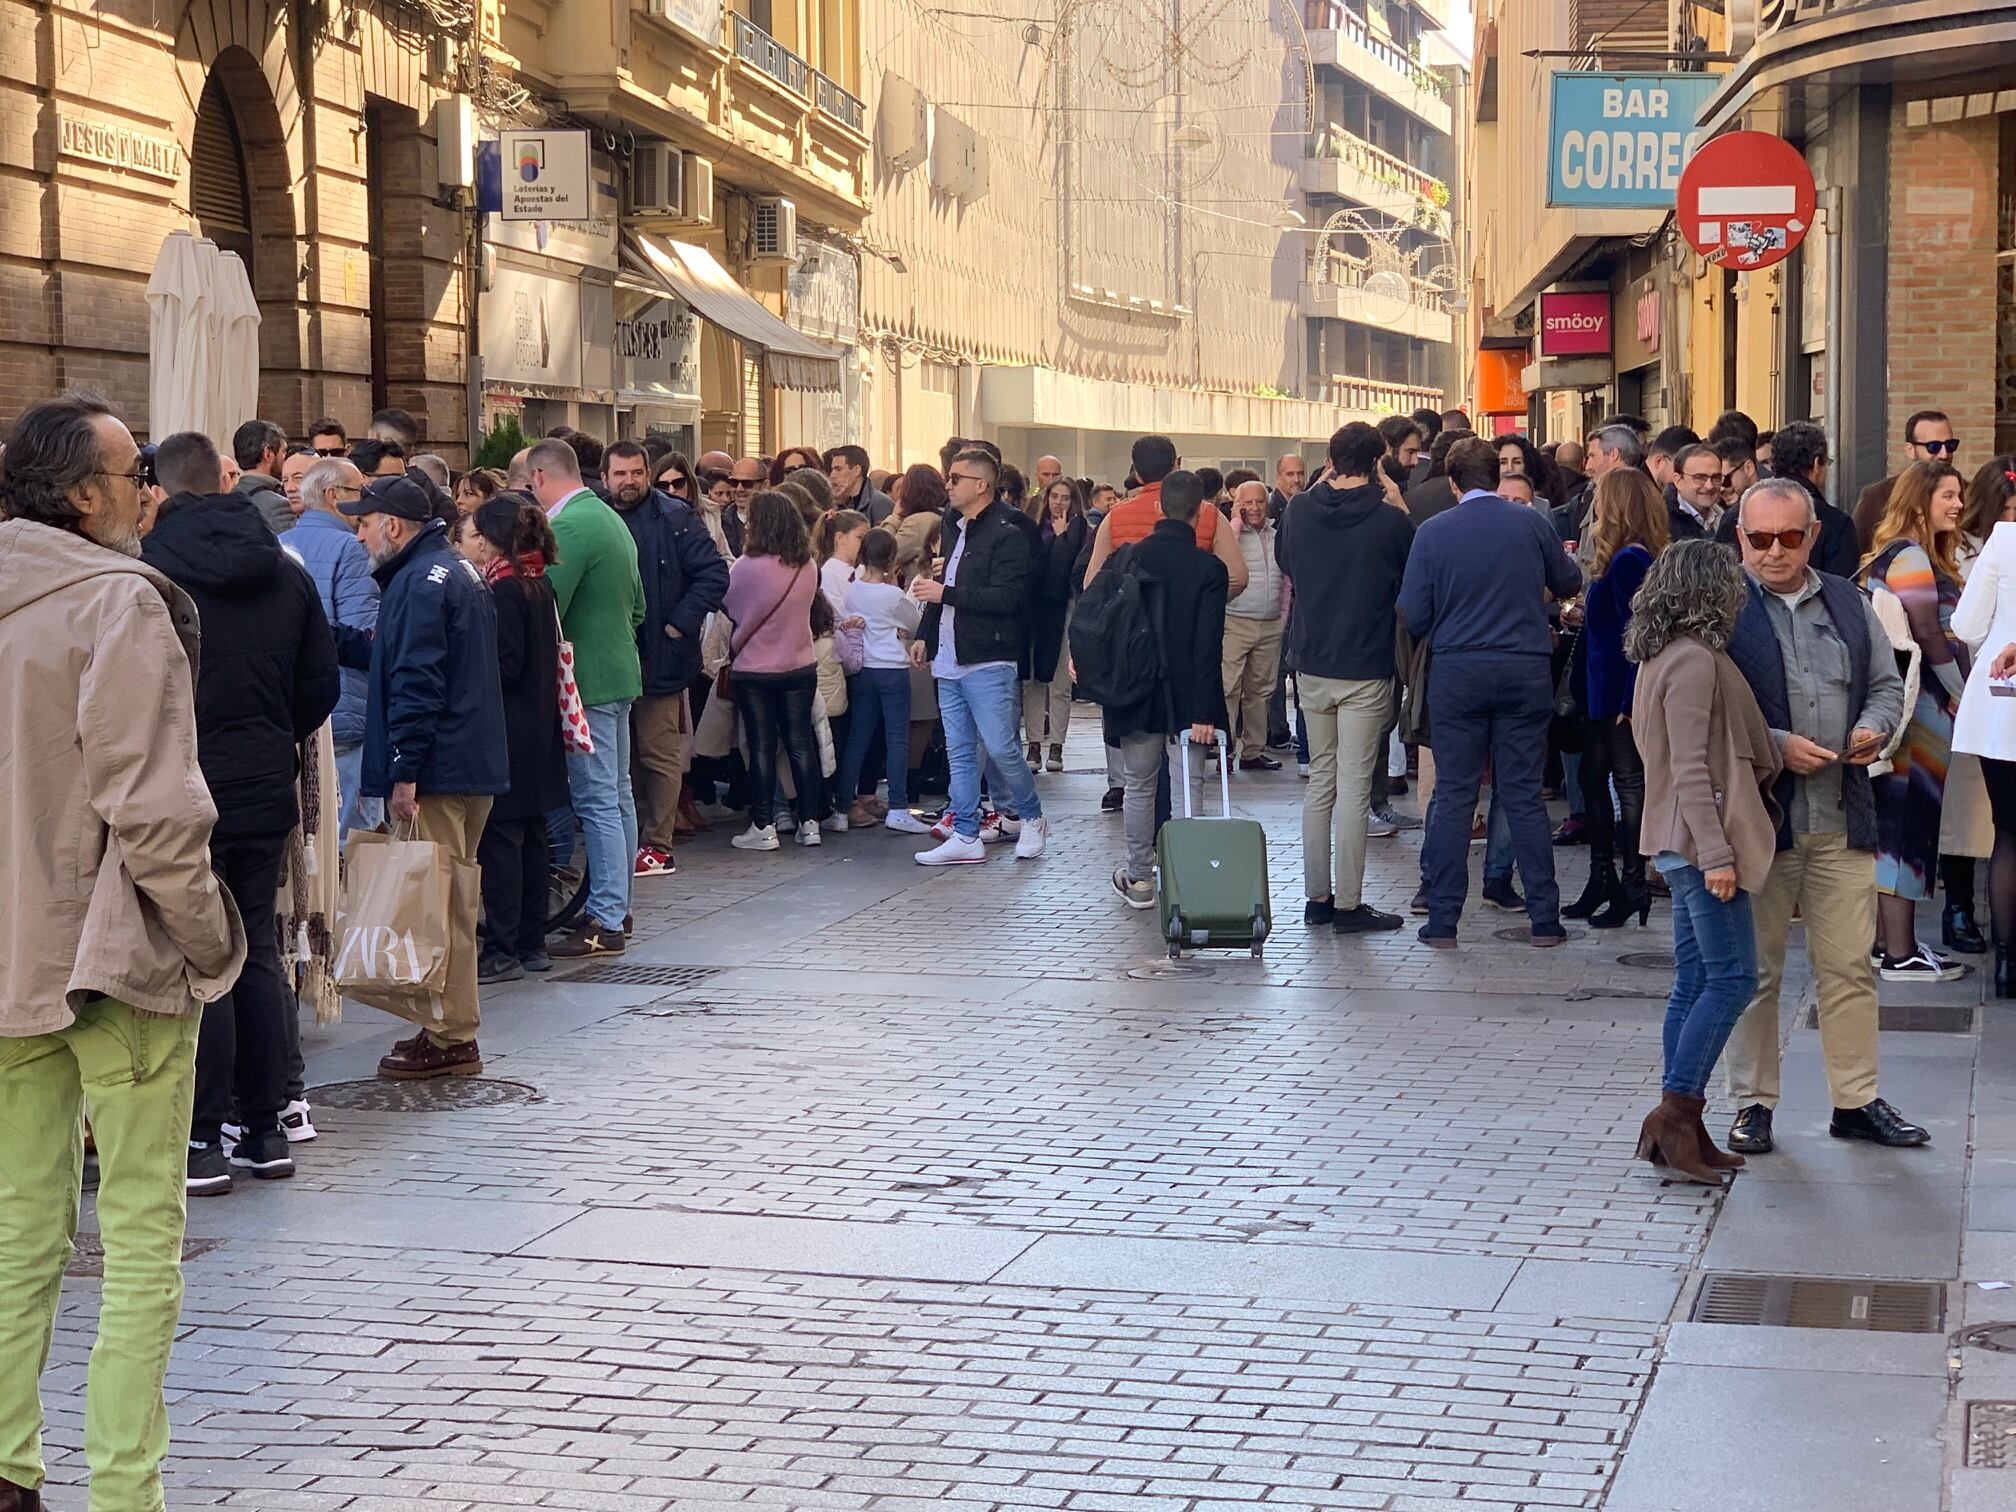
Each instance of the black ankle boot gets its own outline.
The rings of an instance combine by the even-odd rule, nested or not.
[[[1641,926],[1648,922],[1651,900],[1650,889],[1641,882],[1636,885],[1621,883],[1603,908],[1587,917],[1590,927],[1597,929],[1610,929],[1622,927],[1635,913]]]
[[[1590,874],[1582,894],[1573,902],[1561,908],[1561,916],[1570,919],[1587,919],[1611,902],[1620,889],[1613,861],[1609,857],[1592,855]]]
[[[1995,947],[1994,980],[1995,996],[2000,999],[2016,998],[2016,958],[2012,958],[2012,945],[2008,942],[1997,942]]]
[[[1969,910],[1963,906],[1948,901],[1942,913],[1942,938],[1947,949],[1966,954],[1982,954],[1988,949],[1987,944]]]

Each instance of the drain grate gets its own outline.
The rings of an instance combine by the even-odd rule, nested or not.
[[[543,1102],[543,1098],[532,1085],[512,1080],[476,1077],[448,1077],[424,1081],[400,1081],[381,1078],[333,1083],[308,1089],[307,1098],[314,1107],[378,1113],[414,1113],[466,1111]]]
[[[1707,1276],[1692,1313],[1692,1321],[1739,1325],[1910,1333],[1942,1332],[1946,1289],[1937,1282],[1904,1282],[1726,1274]]]
[[[1676,959],[1672,952],[1647,951],[1623,954],[1617,958],[1619,964],[1628,968],[1665,971],[1676,969]]]
[[[588,983],[592,984],[679,987],[695,986],[720,974],[724,968],[692,966],[661,966],[632,963],[607,963],[568,974],[565,979],[569,984]]]
[[[1969,1004],[1946,1004],[1928,1005],[1884,1004],[1879,1007],[1879,1031],[1954,1034],[1969,1034],[1975,1029],[1976,1008]],[[1801,1021],[1802,1028],[1818,1029],[1819,1010],[1816,1005],[1807,1009]]]
[[[1966,1424],[1965,1468],[2016,1470],[2016,1401],[1975,1401],[1968,1404]]]
[[[97,1233],[79,1232],[74,1239],[73,1256],[65,1270],[65,1275],[71,1277],[102,1277],[104,1273],[104,1253],[100,1237]],[[226,1240],[214,1238],[185,1238],[182,1244],[182,1258],[185,1263],[220,1248]]]

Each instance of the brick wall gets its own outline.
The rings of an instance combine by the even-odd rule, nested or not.
[[[1996,348],[1996,199],[1999,170],[1999,119],[1995,114],[1936,125],[1906,126],[1906,102],[1899,100],[1891,124],[1888,312],[1852,316],[1844,340],[1856,340],[1855,323],[1883,317],[1888,325],[1888,416],[1886,456],[1893,467],[1901,460],[1902,423],[1915,409],[1945,409],[1976,462],[1992,453]]]

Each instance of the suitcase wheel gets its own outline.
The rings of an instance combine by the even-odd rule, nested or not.
[[[1169,958],[1173,960],[1180,959],[1184,930],[1181,912],[1172,910],[1167,927],[1169,942]]]
[[[1265,913],[1256,906],[1251,917],[1251,937],[1254,944],[1254,955],[1259,956],[1259,946],[1268,936],[1271,928]]]

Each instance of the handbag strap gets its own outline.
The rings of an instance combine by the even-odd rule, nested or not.
[[[809,561],[798,570],[787,585],[782,595],[760,615],[739,640],[731,635],[729,650],[729,660],[731,664],[736,656],[760,630],[795,590],[796,583],[810,567]]]

